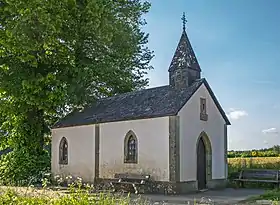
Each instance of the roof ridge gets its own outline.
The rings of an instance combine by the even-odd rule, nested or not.
[[[113,98],[123,96],[121,95],[126,95],[134,93],[141,92],[145,90],[146,92],[146,90],[150,90],[164,87],[168,87],[171,85],[164,85],[162,86],[153,87],[149,88],[145,88],[137,90],[126,92],[117,94],[113,96],[106,97],[97,99],[97,101],[100,100]]]

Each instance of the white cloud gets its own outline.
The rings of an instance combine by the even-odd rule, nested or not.
[[[242,117],[248,116],[248,113],[247,112],[243,110],[239,110],[237,109],[231,108],[227,115],[229,119],[233,120],[237,120],[241,118]]]
[[[270,128],[262,130],[263,133],[266,134],[278,134],[278,130],[275,128]]]

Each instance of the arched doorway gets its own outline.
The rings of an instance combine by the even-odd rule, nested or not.
[[[207,181],[212,179],[212,152],[210,140],[205,132],[202,132],[199,137],[198,139],[197,146],[197,184],[198,190],[206,189],[207,187]]]

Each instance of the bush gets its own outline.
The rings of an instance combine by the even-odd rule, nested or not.
[[[50,157],[49,152],[45,151],[40,155],[32,155],[27,152],[23,150],[17,150],[8,153],[8,154],[2,156],[0,162],[0,184],[5,185],[15,185],[20,186],[33,184],[37,184],[41,183],[41,179],[43,178],[45,173],[50,173]]]

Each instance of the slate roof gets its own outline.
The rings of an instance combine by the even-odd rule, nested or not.
[[[141,90],[122,94],[111,97],[100,99],[95,103],[81,111],[76,111],[71,113],[54,125],[53,128],[67,127],[101,123],[119,121],[150,118],[176,115],[179,111],[201,85],[204,83],[228,125],[230,124],[229,120],[218,102],[205,78],[203,78],[196,81],[190,86],[186,88],[178,90],[168,85],[164,86]]]
[[[183,31],[177,47],[171,62],[170,66],[168,70],[169,72],[175,70],[187,68],[192,69],[199,71],[201,71],[201,69],[197,59],[194,51],[192,47],[188,37],[185,29],[183,29]]]

